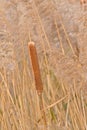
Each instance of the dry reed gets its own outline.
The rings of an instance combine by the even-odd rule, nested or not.
[[[0,70],[0,78],[1,76],[0,83],[0,130],[35,130],[39,129],[42,124],[43,119],[45,119],[44,117],[44,113],[42,114],[43,118],[42,120],[41,114],[43,110],[45,111],[46,115],[46,120],[44,120],[50,128],[48,129],[53,130],[59,129],[63,130],[63,129],[59,127],[63,127],[67,130],[87,130],[87,98],[85,98],[84,92],[83,90],[85,82],[83,78],[80,81],[79,77],[74,77],[74,79],[78,78],[79,86],[75,80],[74,86],[73,84],[73,80],[68,86],[64,81],[63,83],[63,79],[59,80],[58,77],[58,73],[54,71],[52,64],[49,62],[53,62],[53,59],[55,59],[57,65],[58,64],[60,63],[57,61],[67,61],[66,56],[65,54],[65,58],[62,57],[54,50],[55,54],[54,56],[51,50],[50,52],[52,56],[51,58],[46,56],[46,51],[48,51],[48,46],[50,50],[55,49],[50,44],[50,39],[46,33],[46,29],[43,23],[43,20],[41,16],[46,10],[44,12],[40,12],[39,8],[37,5],[38,2],[40,6],[42,4],[43,9],[46,5],[46,4],[50,5],[48,1],[44,0],[36,0],[32,5],[32,16],[34,11],[35,13],[34,19],[36,19],[38,24],[40,25],[36,24],[38,32],[37,38],[39,34],[40,37],[41,47],[43,48],[44,52],[45,53],[40,53],[42,57],[44,54],[45,60],[43,60],[43,64],[45,64],[45,66],[40,62],[42,72],[40,76],[40,71],[39,64],[37,65],[39,70],[39,79],[37,78],[38,76],[36,73],[34,74],[35,80],[36,85],[37,83],[36,89],[39,94],[39,99],[36,92],[33,88],[34,84],[34,80],[32,80],[31,76],[31,72],[25,52],[25,48],[24,44],[26,43],[26,39],[24,34],[23,41],[21,36],[21,41],[25,43],[22,44],[22,49],[21,53],[23,53],[22,60],[20,63],[16,62],[15,70],[12,72],[9,78],[10,79],[10,84],[8,84],[7,79],[8,79],[7,75],[7,71],[3,70],[4,71]],[[69,41],[69,36],[65,27],[66,27],[63,20],[57,15],[56,18],[58,17],[60,21],[56,21],[55,26],[56,24],[56,30],[54,31],[57,31],[59,37],[62,36],[60,31],[58,27],[57,26],[57,22],[61,21],[61,26],[68,44],[72,51],[74,55],[75,55],[73,47],[71,46],[72,44],[70,40]],[[67,73],[68,72],[67,78],[70,79],[70,74],[69,69],[66,69],[66,72],[65,71],[63,67],[61,70],[63,74]],[[72,64],[69,68],[73,70],[71,74],[72,76],[74,71],[75,72],[74,68],[72,68]],[[66,62],[62,62],[61,66],[66,66]],[[29,15],[23,16],[27,18],[25,20],[29,22],[28,17]],[[55,66],[55,70],[57,71],[58,70],[60,66]],[[44,86],[44,92],[43,90],[43,86],[41,78],[42,75]],[[79,74],[80,72],[82,77],[83,75],[82,70],[81,73],[79,68]],[[60,47],[66,52],[65,48],[62,48],[63,46]],[[68,63],[70,63],[71,58],[73,57],[70,57]],[[32,23],[32,21],[29,25],[33,27]],[[3,15],[3,20],[6,21],[6,20]],[[44,97],[42,100],[42,92]],[[46,48],[44,43],[47,43]],[[32,30],[31,29],[30,34],[32,34]],[[30,41],[33,39],[31,36]],[[44,102],[44,106],[46,107],[43,107],[43,101]],[[12,24],[13,27],[16,24]],[[43,39],[43,35],[46,37]],[[33,70],[36,69],[36,65]],[[27,32],[26,28],[24,31]],[[25,4],[30,5],[25,2]],[[7,23],[10,27],[9,23]],[[23,30],[19,32],[23,32]],[[57,56],[59,57],[57,60]],[[58,126],[56,129],[56,125]],[[85,57],[83,58],[86,58],[86,54]],[[19,55],[18,58],[20,59]],[[25,6],[24,4],[23,7]],[[11,32],[13,35],[12,31]],[[61,40],[60,38],[59,41]],[[52,127],[49,126],[51,125]],[[45,38],[45,42],[44,41]]]

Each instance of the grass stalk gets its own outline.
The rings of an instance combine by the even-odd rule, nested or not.
[[[58,38],[60,42],[61,47],[63,55],[65,55],[65,52],[63,46],[62,39],[60,35],[59,29],[57,25],[56,18],[54,22],[55,24],[58,36]]]

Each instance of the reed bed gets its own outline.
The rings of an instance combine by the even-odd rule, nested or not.
[[[21,52],[19,57],[15,57],[17,52],[14,48],[14,51],[15,66],[13,70],[8,71],[4,64],[0,70],[0,130],[46,130],[44,129],[51,130],[87,130],[87,96],[85,93],[84,86],[86,86],[86,81],[83,74],[84,69],[78,64],[80,63],[78,54],[77,56],[72,45],[72,42],[69,37],[60,13],[55,11],[54,8],[53,0],[50,1],[50,6],[48,2],[48,7],[51,7],[46,9],[45,14],[42,8],[42,16],[45,16],[51,12],[51,15],[53,19],[53,23],[58,40],[59,44],[59,48],[55,48],[50,42],[51,40],[51,36],[49,40],[43,20],[39,11],[38,3],[42,6],[47,1],[43,1],[41,4],[39,0],[36,1],[35,0],[28,6],[32,8],[32,17],[35,21],[37,26],[39,43],[37,42],[30,42],[34,40],[33,32],[30,26],[28,34],[29,34],[28,40],[24,35],[22,42],[22,36],[20,41],[21,45]],[[68,83],[67,80],[67,75],[63,78],[59,75],[68,74]],[[25,51],[25,41],[27,46]],[[66,47],[64,46],[68,46],[68,52]],[[78,58],[77,62],[74,58]],[[26,57],[26,50],[28,54]],[[61,23],[58,25],[58,21]],[[21,60],[19,59],[21,54]],[[17,4],[15,3],[12,2],[12,4]],[[27,28],[29,26],[26,24]],[[62,40],[65,39],[65,42]],[[54,9],[54,13],[52,12]],[[77,74],[78,71],[78,76]],[[18,62],[17,59],[18,58]]]
[[[31,74],[30,67],[27,61],[24,59],[22,63],[22,68],[20,68],[20,65],[16,64],[16,67],[14,71],[9,75],[11,79],[9,83],[7,76],[7,73],[5,68],[4,67],[1,73],[0,71],[0,80],[1,78],[0,87],[0,92],[1,90],[0,97],[0,129],[3,130],[31,130],[44,129],[44,118],[41,113],[41,112],[45,111],[46,124],[46,128],[49,129],[53,129],[55,130],[59,128],[61,130],[67,129],[68,130],[86,130],[87,128],[87,116],[86,118],[87,112],[87,101],[85,97],[84,99],[84,92],[80,83],[80,90],[79,90],[74,81],[72,85],[68,86],[62,79],[58,79],[51,66],[49,66],[49,73],[46,72],[47,68],[44,66],[41,67],[44,68],[39,70],[45,70],[41,72],[41,76],[39,75],[42,79],[43,85],[41,82],[41,87],[35,89],[35,85],[34,80],[33,76]],[[40,103],[39,101],[41,97],[38,97],[37,90],[39,89],[42,94],[42,86],[44,86],[43,89],[43,106],[45,107],[40,108]],[[39,85],[38,82],[36,85]]]

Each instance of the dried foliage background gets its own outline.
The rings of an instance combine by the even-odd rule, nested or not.
[[[0,0],[0,71],[2,75],[0,77],[0,85],[3,86],[2,76],[4,81],[6,81],[6,85],[8,82],[9,89],[12,94],[14,89],[10,88],[11,84],[17,85],[18,87],[17,93],[20,95],[20,89],[19,85],[27,84],[25,86],[33,80],[31,72],[31,67],[29,59],[28,46],[28,41],[35,41],[40,63],[40,67],[42,75],[42,79],[45,86],[48,80],[48,86],[55,84],[54,87],[57,84],[55,80],[51,85],[50,80],[54,79],[55,77],[60,81],[65,84],[67,84],[71,89],[74,85],[78,89],[78,93],[82,91],[84,96],[85,101],[87,97],[87,66],[86,67],[87,61],[87,45],[86,47],[87,41],[87,12],[86,5],[81,7],[79,0],[24,0]],[[26,122],[26,128],[22,128],[25,126],[21,126],[21,129],[25,130],[29,129]],[[86,127],[82,125],[80,130],[87,129],[87,124]],[[15,77],[17,72],[20,78]],[[29,75],[28,81],[24,79]],[[53,79],[48,79],[50,74]],[[50,96],[55,97],[56,89],[54,94]],[[54,92],[51,87],[49,91]],[[17,80],[21,81],[20,82],[16,84]],[[74,129],[78,128],[79,123]],[[19,99],[20,104],[21,99],[23,95]],[[27,111],[25,119],[27,119]],[[28,88],[26,87],[25,93]],[[17,116],[13,119],[16,120]],[[87,109],[87,103],[86,105],[86,111]],[[33,115],[36,114],[32,112]],[[62,122],[62,127],[64,122]],[[23,120],[25,123],[24,117]],[[18,107],[18,111],[20,111],[19,109]],[[62,121],[62,114],[61,119]],[[22,93],[22,87],[21,90]],[[12,82],[11,80],[12,77]],[[87,110],[86,113],[87,115]],[[32,123],[32,118],[31,121]],[[22,83],[23,80],[23,84]]]
[[[43,42],[45,46],[47,53],[51,59],[55,54],[55,61],[53,62],[50,58],[50,62],[54,63],[54,66],[56,61],[59,69],[62,74],[62,68],[63,70],[63,74],[65,74],[67,78],[66,72],[71,73],[71,77],[73,72],[75,74],[77,70],[78,71],[77,63],[73,61],[73,57],[72,59],[73,54],[70,54],[70,47],[68,47],[66,36],[64,33],[62,25],[65,27],[68,38],[69,38],[76,55],[79,55],[79,60],[83,66],[81,73],[81,76],[82,74],[85,79],[86,77],[86,54],[87,56],[86,46],[87,28],[86,30],[87,25],[86,20],[87,22],[87,12],[86,10],[84,11],[79,1],[71,0],[73,1],[69,0],[64,2],[62,0],[58,1],[56,0],[52,1],[48,1],[44,0],[44,1],[39,0],[35,0],[35,2],[31,0],[21,1],[22,0],[16,1],[12,1],[1,0],[0,9],[0,14],[1,18],[0,23],[0,50],[1,68],[4,64],[9,69],[14,68],[14,64],[13,66],[16,57],[19,63],[22,59],[22,55],[21,53],[22,49],[22,45],[24,46],[25,50],[26,57],[28,57],[27,43],[30,40],[29,37],[36,43],[38,51],[39,54],[43,55],[43,49],[41,43]],[[64,58],[61,54],[61,47],[58,37],[57,28],[56,30],[56,26],[57,24],[58,27],[61,39],[65,53],[65,54]],[[72,68],[72,72],[68,67],[68,66],[72,66]],[[61,25],[61,21],[59,18],[60,15],[62,18],[62,23]],[[56,25],[55,26],[55,18],[56,20]],[[63,68],[66,66],[66,69]],[[64,62],[66,63],[62,63],[62,61]],[[76,69],[76,71],[73,70],[74,69]],[[56,59],[57,57],[59,60]],[[59,56],[61,55],[62,57]],[[72,62],[74,63],[69,63]]]

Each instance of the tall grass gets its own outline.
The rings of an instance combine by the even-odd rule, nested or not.
[[[47,129],[51,130],[87,130],[87,99],[84,93],[84,89],[83,89],[85,82],[82,78],[78,86],[77,81],[77,79],[75,79],[80,77],[74,77],[70,83],[65,82],[65,80],[58,75],[57,72],[59,68],[58,67],[59,62],[62,62],[62,66],[66,68],[66,64],[64,64],[67,59],[68,56],[70,61],[72,59],[71,55],[70,55],[66,54],[66,50],[63,45],[62,38],[62,36],[60,32],[60,28],[57,25],[57,21],[58,20],[54,19],[54,23],[56,28],[57,35],[61,45],[60,50],[55,49],[50,43],[45,30],[44,25],[42,20],[35,2],[32,3],[32,7],[34,14],[34,18],[36,18],[38,25],[37,24],[38,30],[38,34],[40,37],[39,41],[41,46],[41,53],[37,52],[38,53],[39,65],[40,72],[42,72],[35,76],[36,80],[36,85],[35,82],[34,77],[32,74],[32,67],[35,63],[34,62],[31,66],[30,61],[28,56],[27,58],[25,52],[24,48],[24,44],[22,44],[22,49],[21,53],[23,57],[22,58],[19,63],[15,60],[15,65],[14,70],[8,72],[4,65],[3,67],[0,71],[0,130],[39,130],[45,129],[44,126],[44,121],[46,121],[45,125]],[[68,43],[69,48],[71,49],[70,54],[71,52],[73,56],[75,53],[70,40],[67,32],[64,25],[59,13],[59,15],[57,15],[60,21],[61,21],[60,24],[64,33],[65,39],[66,39],[65,44]],[[41,94],[39,98],[36,90],[40,90]],[[68,67],[74,71],[74,70],[73,66],[70,66],[71,64]],[[45,117],[40,113],[46,112],[45,113]],[[33,70],[37,70],[36,66],[34,66]],[[31,31],[29,36],[32,41],[31,33]],[[38,46],[40,45],[36,43],[37,50],[38,50]],[[62,73],[66,72],[64,71],[66,70],[62,69]],[[14,56],[16,60],[16,55],[14,53]],[[41,104],[43,105],[40,108],[40,104]],[[27,44],[27,49],[25,50],[28,50],[28,46]],[[33,53],[33,50],[31,50],[31,53]],[[75,66],[76,66],[75,60],[74,62]],[[68,79],[70,75],[68,73]],[[31,59],[35,58],[33,56]],[[42,99],[43,100],[43,104],[42,104]],[[79,67],[79,71],[80,73],[80,69]],[[43,95],[42,97],[42,93],[43,91]],[[50,4],[52,4],[51,1]],[[39,0],[37,1],[40,2]],[[39,79],[40,81],[37,80]]]
[[[10,83],[7,78],[7,73],[4,67],[2,71],[0,73],[1,80],[0,85],[0,129],[3,130],[23,130],[44,129],[43,118],[41,115],[39,104],[39,98],[36,91],[33,76],[32,78],[31,73],[29,65],[25,59],[24,59],[22,63],[22,67],[20,71],[20,67],[21,66],[16,63],[16,67],[14,71],[9,75],[10,81]],[[77,85],[76,87],[75,83],[74,81],[73,85],[69,86],[66,84],[60,79],[58,79],[51,66],[49,66],[49,73],[47,74],[45,70],[46,68],[42,69],[44,70],[41,74],[44,87],[43,92],[43,98],[44,108],[41,108],[45,111],[46,121],[47,125],[49,129],[54,129],[54,130],[58,128],[60,129],[75,130],[86,130],[87,128],[87,116],[86,118],[87,112],[87,99],[85,98],[84,97],[84,93],[83,89],[79,90]],[[82,86],[79,87],[82,88]]]

